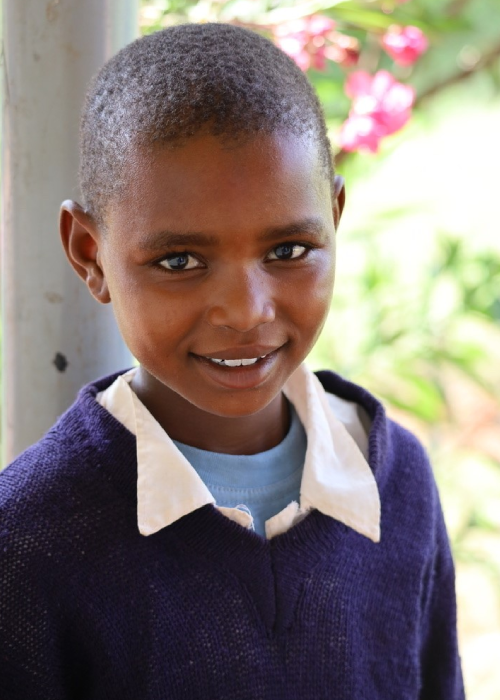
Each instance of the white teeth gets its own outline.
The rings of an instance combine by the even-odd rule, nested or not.
[[[258,358],[252,358],[250,359],[228,360],[224,360],[224,364],[230,367],[247,366],[253,364],[257,361]]]
[[[247,366],[256,363],[259,358],[240,359],[232,360],[225,360],[213,358],[206,358],[217,364],[230,367]]]

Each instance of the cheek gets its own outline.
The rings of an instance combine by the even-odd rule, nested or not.
[[[333,251],[324,255],[311,273],[306,287],[299,296],[299,302],[302,307],[307,310],[311,318],[311,323],[323,323],[329,311],[332,297],[335,277],[335,256]]]
[[[305,268],[301,276],[296,276],[287,284],[287,288],[282,296],[285,313],[290,319],[295,330],[292,332],[295,339],[297,351],[306,356],[312,348],[319,336],[330,311],[335,275],[334,253],[330,252],[324,254],[310,269]]]
[[[315,318],[311,320],[315,327],[311,328],[312,334],[310,350],[316,342],[322,330],[330,312],[332,298],[335,278],[335,253],[333,251],[320,270],[311,288],[310,293],[307,297],[307,304],[311,310],[311,316]]]
[[[317,279],[311,290],[307,298],[307,304],[311,310],[311,314],[314,318],[315,327],[314,342],[316,341],[325,323],[330,311],[334,285],[335,273],[334,268],[325,271],[324,275]]]
[[[122,337],[132,353],[140,362],[158,354],[158,347],[166,358],[188,333],[194,322],[186,299],[178,299],[162,292],[161,285],[145,283],[139,275],[134,280],[132,274],[110,275],[109,285],[114,312]]]

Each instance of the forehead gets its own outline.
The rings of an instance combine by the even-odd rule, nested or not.
[[[316,142],[310,137],[299,137],[288,134],[272,134],[253,137],[243,142],[230,142],[208,135],[193,137],[181,146],[163,147],[150,151],[136,149],[130,159],[127,175],[128,185],[123,197],[110,210],[111,227],[133,226],[135,230],[163,228],[167,225],[180,230],[246,230],[273,225],[287,225],[289,219],[319,216],[331,217],[331,184],[327,179]]]

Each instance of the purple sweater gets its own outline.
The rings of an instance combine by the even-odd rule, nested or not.
[[[435,483],[424,450],[413,436],[386,418],[382,406],[364,390],[326,371],[318,375],[327,390],[364,406],[372,420],[368,456],[382,499],[381,542],[376,544],[337,521],[315,510],[289,531],[268,541],[225,517],[209,504],[153,535],[145,537],[137,531],[135,438],[93,399],[115,379],[110,377],[83,388],[74,404],[40,442],[31,447],[0,474],[0,699],[7,700],[461,700],[464,696],[457,646],[454,569]]]

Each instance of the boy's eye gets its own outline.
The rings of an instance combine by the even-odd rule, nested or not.
[[[285,243],[277,246],[269,253],[268,258],[272,260],[286,260],[295,259],[301,257],[307,251],[307,247],[303,245],[291,243]]]
[[[201,263],[191,255],[187,253],[177,253],[168,256],[159,262],[159,264],[168,270],[175,271],[189,270],[201,267]]]

